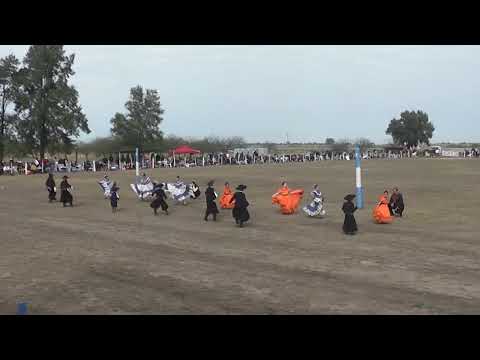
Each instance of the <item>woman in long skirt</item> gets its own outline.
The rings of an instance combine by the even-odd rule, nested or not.
[[[346,200],[343,205],[342,210],[344,212],[345,216],[343,227],[343,229],[344,233],[350,235],[354,235],[358,230],[356,222],[354,215],[354,213],[357,209],[357,208],[352,201],[355,197],[355,195],[351,194],[350,194],[344,197],[345,201]]]
[[[313,217],[320,215],[320,216],[324,216],[326,213],[323,204],[324,198],[322,194],[319,190],[317,184],[315,184],[311,193],[311,194],[313,198],[312,202],[304,207],[303,206],[303,210],[308,216]]]
[[[208,221],[208,217],[210,214],[213,216],[213,220],[216,221],[216,217],[219,212],[215,201],[217,197],[218,197],[213,187],[214,181],[212,180],[208,182],[208,186],[205,192],[206,200],[206,204],[207,206],[204,219],[206,221]]]
[[[235,203],[232,211],[232,215],[235,219],[236,223],[239,227],[243,227],[243,224],[249,220],[250,216],[247,208],[249,205],[244,192],[244,190],[248,187],[244,185],[239,185],[236,189],[237,191],[232,195],[234,196],[230,199],[230,203]]]
[[[162,207],[162,212],[163,210],[167,216],[168,214],[168,205],[165,201],[167,197],[163,188],[164,185],[161,182],[160,184],[154,186],[153,194],[156,198],[150,203],[151,209],[152,207],[154,211],[154,215],[158,215],[158,208]]]
[[[73,206],[73,197],[71,193],[72,189],[72,186],[68,183],[67,178],[68,180],[68,176],[64,175],[63,180],[60,185],[61,189],[61,197],[60,202],[62,202],[64,207],[65,207],[67,203],[71,206]]]
[[[375,207],[372,214],[373,219],[375,223],[380,224],[388,224],[392,223],[393,218],[390,211],[388,200],[388,191],[385,191],[384,194],[379,197],[379,201]]]
[[[48,191],[49,195],[48,196],[49,202],[56,201],[56,185],[52,174],[51,172],[48,176],[48,178],[46,181],[46,187]]]
[[[224,191],[220,199],[220,205],[222,209],[233,209],[235,204],[230,202],[233,196],[233,194],[232,190],[231,190],[228,182],[226,182],[224,187]]]

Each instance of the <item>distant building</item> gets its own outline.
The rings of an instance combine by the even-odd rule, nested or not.
[[[441,152],[441,156],[446,157],[463,157],[464,155],[465,149],[461,148],[446,148],[448,149],[443,149]]]

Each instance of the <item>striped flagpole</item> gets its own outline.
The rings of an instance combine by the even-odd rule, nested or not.
[[[360,149],[358,145],[356,145],[355,150],[355,158],[356,180],[356,204],[357,208],[362,209],[363,207],[363,190],[361,182],[361,164]]]

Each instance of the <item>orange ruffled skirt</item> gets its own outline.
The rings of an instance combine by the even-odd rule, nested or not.
[[[372,215],[375,222],[379,224],[387,224],[391,223],[393,219],[391,215],[387,204],[381,203],[375,207]]]
[[[272,196],[272,204],[276,204],[280,205],[280,209],[282,213],[287,215],[292,214],[296,211],[303,196],[305,190],[299,189],[293,190],[287,193],[280,192]]]
[[[220,198],[220,204],[221,208],[226,209],[233,209],[235,204],[235,202],[234,200],[231,204],[230,201],[233,197],[233,194],[231,190],[229,189],[224,189],[224,191],[221,197]]]

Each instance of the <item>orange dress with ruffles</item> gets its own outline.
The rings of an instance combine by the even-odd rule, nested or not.
[[[390,216],[390,211],[388,205],[388,199],[383,195],[379,197],[379,202],[374,209],[372,215],[375,222],[379,224],[387,224],[391,223],[393,219],[391,215]]]
[[[301,189],[291,190],[287,187],[281,187],[272,197],[272,204],[276,204],[280,205],[280,207],[282,214],[290,215],[294,213],[298,207],[299,203],[303,196],[304,190]]]

